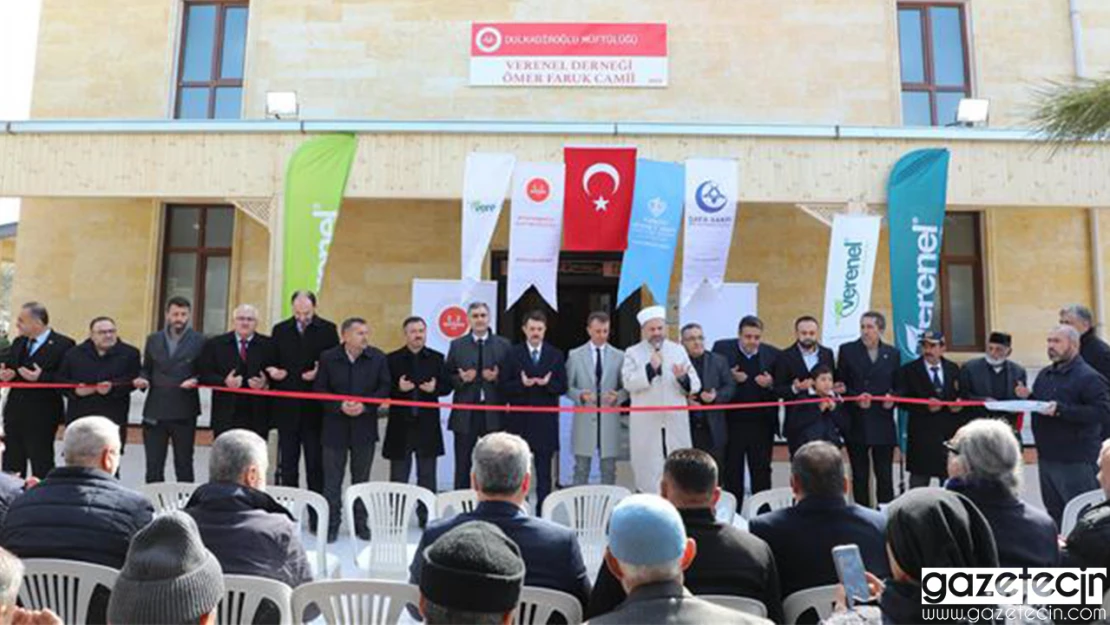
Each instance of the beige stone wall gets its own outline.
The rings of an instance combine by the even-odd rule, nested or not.
[[[273,318],[271,314],[269,302],[269,251],[270,236],[268,230],[258,222],[237,210],[232,254],[230,298],[229,315],[237,304],[244,303],[255,305],[259,312],[259,326],[264,333],[269,333]]]
[[[883,0],[777,0],[615,1],[469,0],[446,3],[423,0],[315,0],[271,0],[252,4],[246,58],[245,118],[262,118],[266,90],[297,90],[305,118],[622,120],[895,125],[901,120],[895,3]],[[32,117],[163,118],[170,115],[181,17],[180,1],[160,0],[79,2],[75,0],[44,0],[33,101]],[[664,89],[504,89],[468,87],[470,21],[643,21],[668,23],[670,85]],[[1055,0],[977,0],[968,3],[976,95],[992,98],[994,126],[1021,123],[1031,83],[1071,75],[1071,36],[1066,3]],[[1101,1],[1082,1],[1088,62],[1093,73],[1110,64],[1110,11]]]
[[[166,0],[98,0],[91,2],[76,0],[43,0],[32,99],[31,118],[165,118],[170,115],[180,1]]]
[[[122,340],[141,345],[153,317],[154,261],[152,245],[157,245],[159,208],[152,201],[141,199],[98,200],[67,200],[25,199],[22,204],[16,260],[17,268],[12,300],[14,307],[32,299],[44,303],[50,311],[52,324],[60,331],[80,341],[87,337],[87,322],[96,315],[107,315],[116,319]]]

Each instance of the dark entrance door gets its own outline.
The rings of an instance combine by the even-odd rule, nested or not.
[[[508,264],[506,251],[493,251],[491,259],[492,273],[498,283],[498,299],[502,307],[498,312],[498,332],[515,343],[524,340],[521,328],[523,318],[530,310],[542,309],[548,317],[547,341],[567,352],[587,341],[586,320],[592,311],[607,311],[612,318],[610,342],[617,347],[623,349],[639,340],[635,315],[640,309],[640,292],[630,296],[620,308],[615,309],[621,262],[620,253],[596,253],[562,252],[560,258],[557,292],[559,311],[553,311],[532,287],[509,310],[505,309]]]

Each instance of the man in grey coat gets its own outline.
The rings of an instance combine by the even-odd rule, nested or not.
[[[493,334],[490,327],[489,306],[483,302],[472,302],[467,311],[471,332],[450,342],[445,364],[454,392],[453,403],[498,405],[504,403],[499,391],[500,375],[511,347],[507,339]],[[455,489],[470,488],[471,454],[476,441],[487,433],[502,430],[501,411],[453,409],[449,418],[448,428],[454,433],[455,474]]]
[[[148,391],[143,411],[143,428],[147,483],[165,481],[165,465],[168,446],[172,439],[175,474],[177,482],[194,482],[193,462],[195,430],[200,409],[196,365],[205,341],[204,337],[190,327],[191,305],[187,299],[175,296],[168,300],[165,312],[165,328],[147,336],[140,375],[134,382],[135,388]]]
[[[736,383],[731,373],[728,360],[722,355],[706,350],[703,328],[698,323],[687,323],[680,331],[680,337],[695,370],[702,383],[701,390],[688,396],[691,405],[709,405],[730,403],[735,393]],[[727,442],[727,426],[723,410],[690,410],[689,415],[693,446],[711,454],[719,467],[724,465]]]
[[[593,312],[587,318],[588,342],[570,351],[567,359],[568,395],[578,406],[612,407],[622,405],[629,397],[623,387],[621,375],[624,353],[608,343],[610,319],[606,312]],[[574,413],[572,430],[573,452],[575,456],[574,485],[587,484],[595,449],[599,453],[601,480],[603,484],[613,485],[616,481],[616,461],[621,449],[620,412],[594,413]]]

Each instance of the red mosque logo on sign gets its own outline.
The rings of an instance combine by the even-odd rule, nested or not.
[[[550,185],[547,180],[540,178],[534,178],[527,183],[526,192],[529,198],[536,203],[540,203],[546,200],[550,194]]]
[[[465,311],[460,306],[449,306],[440,313],[438,321],[439,328],[442,334],[449,339],[454,339],[463,335],[468,331],[469,327],[468,319]]]

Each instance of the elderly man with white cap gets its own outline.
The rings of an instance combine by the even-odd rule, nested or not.
[[[701,383],[684,348],[680,344],[666,339],[665,312],[663,306],[652,306],[642,309],[636,317],[641,326],[641,342],[630,347],[626,352],[622,367],[622,381],[634,407],[663,406],[686,406],[688,394],[701,391]],[[638,491],[657,493],[666,457],[670,451],[692,447],[688,410],[682,409],[670,411],[635,412],[631,415],[629,436],[631,461]]]
[[[606,566],[620,582],[628,596],[614,611],[590,619],[590,623],[597,625],[633,624],[648,625],[657,623],[680,624],[729,624],[771,623],[770,621],[716,605],[696,597],[684,588],[684,572],[694,560],[697,550],[696,542],[687,536],[681,515],[671,503],[656,495],[640,494],[625,498],[614,508],[610,521],[608,546],[605,557]]]

